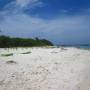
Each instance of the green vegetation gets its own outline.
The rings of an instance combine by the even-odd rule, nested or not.
[[[13,38],[6,36],[2,36],[4,35],[0,36],[0,48],[4,48],[15,47],[26,47],[39,46],[53,46],[52,42],[49,41],[45,39],[34,38],[36,39],[28,38]]]
[[[9,56],[13,56],[13,53],[8,53],[10,54],[3,54],[0,56],[8,57]]]

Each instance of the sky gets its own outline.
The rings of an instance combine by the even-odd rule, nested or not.
[[[38,37],[47,39],[51,41],[55,44],[61,44],[59,43],[68,44],[90,44],[90,0],[0,0],[0,30],[2,30],[2,32],[0,32],[0,34],[9,35],[7,36],[16,37],[33,38]]]

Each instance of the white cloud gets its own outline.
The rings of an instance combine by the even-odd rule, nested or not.
[[[64,14],[65,14],[69,12],[69,10],[63,9],[62,9],[58,12]]]
[[[39,7],[40,7],[44,4],[39,0],[16,0],[17,5],[18,5],[23,8],[23,7],[27,7],[29,4],[29,8],[33,8],[38,6]]]
[[[4,8],[6,8],[5,11],[0,12],[0,17],[3,18],[3,15],[5,20],[3,20],[3,21],[0,25],[1,29],[2,29],[4,34],[12,36],[25,37],[40,37],[47,38],[54,41],[55,42],[63,42],[63,41],[67,43],[67,41],[70,42],[79,42],[81,40],[82,42],[86,42],[90,36],[90,16],[89,9],[87,12],[85,9],[84,13],[80,14],[76,15],[78,16],[74,16],[64,15],[65,16],[58,15],[58,17],[53,19],[54,20],[47,20],[36,17],[31,17],[31,15],[29,15],[29,16],[22,12],[23,7],[27,7],[29,5],[31,9],[36,7],[42,5],[42,1],[41,3],[40,0],[18,0],[15,2],[13,2],[9,4]],[[66,9],[65,11],[61,11],[65,13],[66,13]]]
[[[2,30],[4,30],[4,33],[11,36],[26,37],[38,37],[47,38],[55,42],[63,42],[63,41],[67,43],[70,42],[78,42],[79,44],[80,40],[82,42],[87,42],[88,38],[90,38],[90,24],[89,26],[90,22],[90,17],[84,14],[84,15],[73,16],[71,17],[67,16],[61,17],[62,16],[55,18],[57,19],[50,20],[46,20],[39,18],[37,18],[25,15],[26,14],[18,14],[16,15],[11,16],[13,17],[8,17],[1,25]]]
[[[16,0],[14,1],[13,1],[9,3],[6,5],[5,6],[3,9],[3,11],[0,11],[0,13],[1,13],[5,12],[4,13],[8,12],[9,14],[9,11],[11,15],[14,11],[14,14],[16,12],[20,12],[26,9],[27,7],[29,10],[37,7],[43,7],[45,4],[39,0]],[[8,16],[8,15],[7,14],[7,16]]]
[[[13,1],[7,4],[3,9],[3,10],[0,11],[0,23],[8,17],[12,16],[11,17],[14,15],[23,14],[25,14],[24,11],[25,9],[29,9],[29,12],[33,10],[35,8],[39,7],[43,7],[45,4],[39,0],[17,0]]]
[[[17,4],[23,7],[27,5],[29,3],[33,1],[34,0],[16,0]],[[36,1],[37,0],[35,0],[35,1]]]

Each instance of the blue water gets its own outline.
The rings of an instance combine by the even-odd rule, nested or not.
[[[90,49],[90,45],[86,46],[75,46],[76,48],[85,49]]]
[[[63,47],[75,47],[81,49],[86,49],[90,50],[90,45],[67,45]],[[61,46],[56,46],[59,47]]]

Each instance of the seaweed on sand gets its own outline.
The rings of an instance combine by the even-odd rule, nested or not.
[[[8,53],[10,54],[1,54],[1,56],[8,57],[9,56],[13,56],[13,53]]]
[[[32,52],[23,52],[25,53],[20,53],[23,54],[30,54]]]
[[[16,64],[16,62],[12,60],[10,61],[5,62],[8,64]]]

